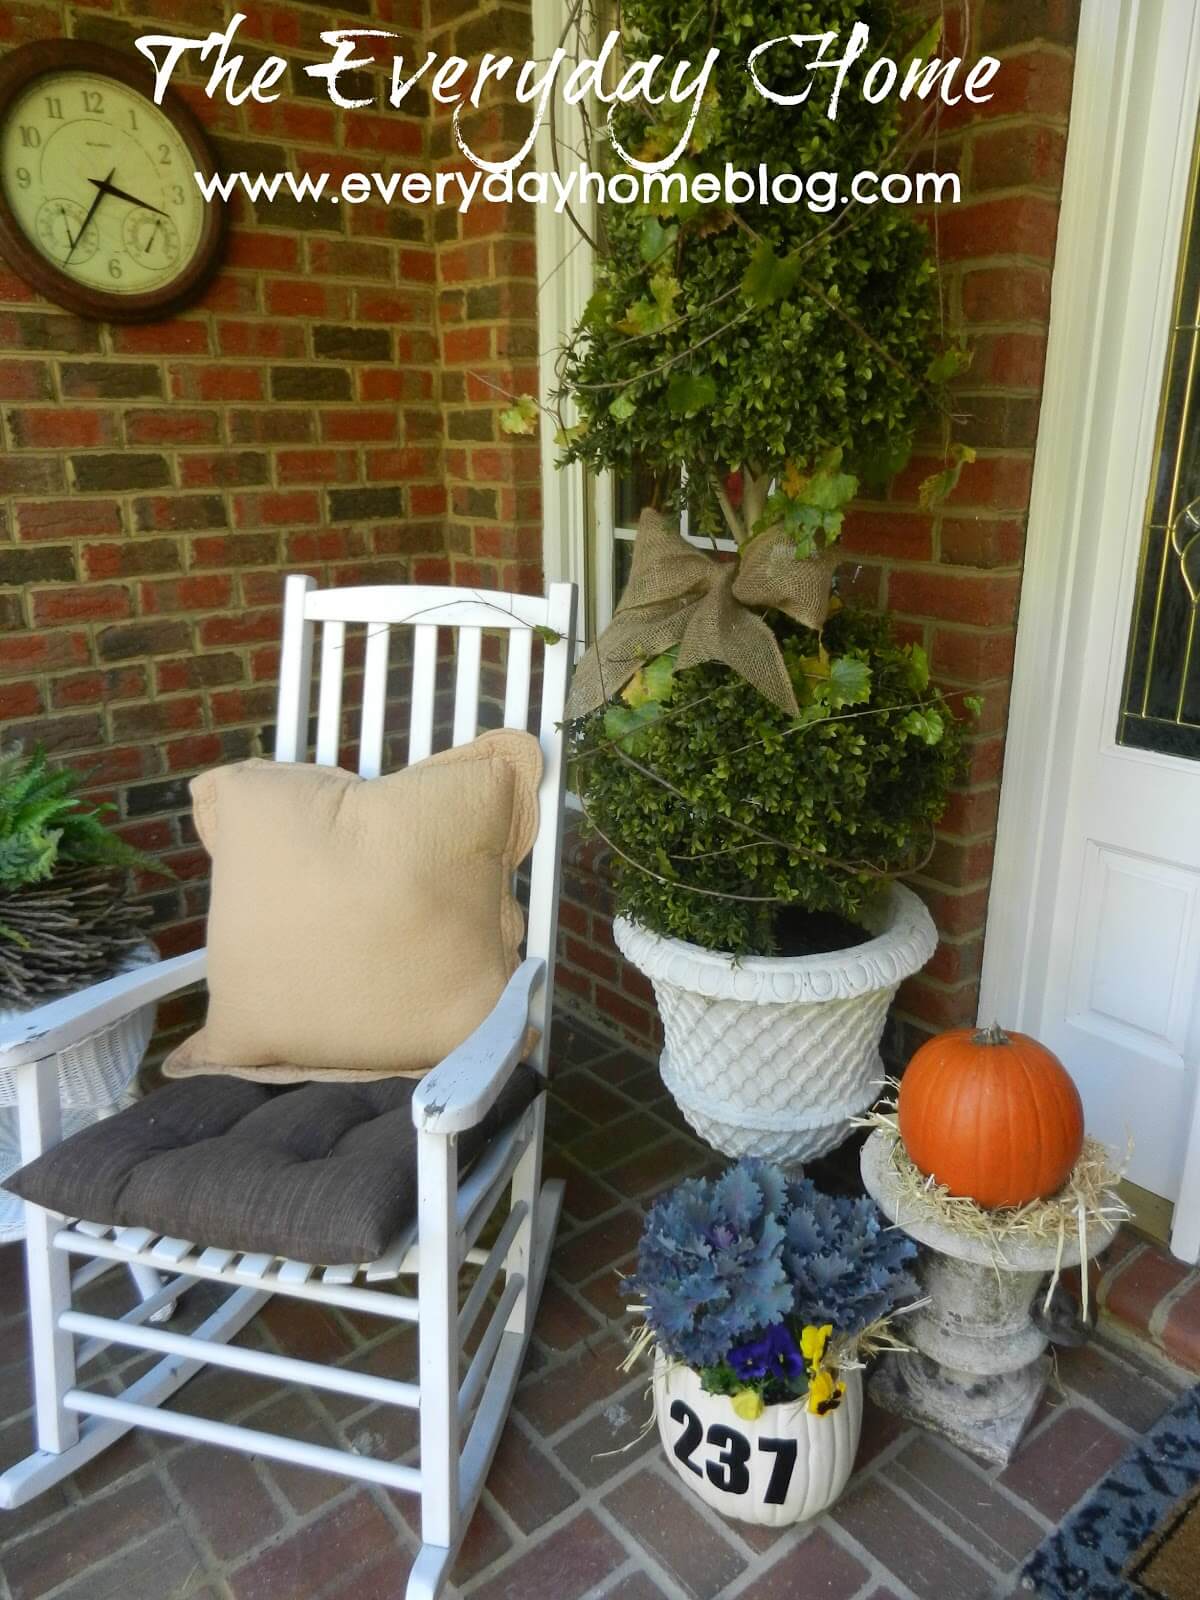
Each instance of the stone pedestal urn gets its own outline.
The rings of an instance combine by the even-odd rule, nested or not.
[[[625,918],[615,919],[614,939],[625,957],[651,980],[666,1034],[659,1071],[692,1128],[715,1149],[735,1158],[750,1154],[795,1167],[834,1149],[850,1132],[850,1122],[875,1100],[884,1074],[878,1049],[889,1006],[901,982],[922,967],[936,949],[937,935],[930,915],[914,892],[895,884],[881,911],[866,921],[871,938],[854,949],[801,957],[736,957],[658,935]]]
[[[1057,1243],[1005,1242],[1001,1255],[986,1242],[966,1237],[942,1223],[914,1220],[904,1215],[891,1159],[889,1135],[876,1131],[865,1143],[860,1163],[865,1186],[885,1214],[920,1245],[917,1275],[931,1303],[899,1321],[897,1331],[914,1350],[882,1358],[870,1385],[872,1396],[881,1406],[932,1429],[987,1463],[1004,1466],[1011,1459],[1043,1393],[1048,1374],[1047,1339],[1032,1323],[1033,1306],[1058,1258]],[[1112,1240],[1116,1225],[1090,1224],[1087,1239],[1088,1257],[1100,1254]],[[1080,1265],[1079,1239],[1074,1234],[1065,1240],[1060,1263],[1065,1268]]]

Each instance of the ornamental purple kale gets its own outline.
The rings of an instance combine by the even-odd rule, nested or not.
[[[743,1161],[715,1180],[688,1180],[657,1203],[649,1212],[639,1248],[636,1272],[623,1283],[625,1291],[641,1295],[646,1307],[646,1319],[664,1355],[699,1369],[722,1361],[733,1347],[781,1321],[793,1306],[793,1290],[783,1263],[785,1187],[782,1174],[764,1164]]]
[[[916,1245],[901,1231],[890,1228],[870,1198],[833,1197],[818,1190],[809,1179],[789,1182],[784,1263],[794,1289],[793,1315],[804,1324],[831,1323],[837,1333],[852,1336],[891,1311],[902,1301],[917,1298],[918,1287],[906,1265],[916,1254]]]

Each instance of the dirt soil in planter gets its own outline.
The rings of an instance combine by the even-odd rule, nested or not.
[[[835,913],[807,911],[797,907],[786,907],[779,912],[775,920],[776,955],[780,957],[797,957],[826,954],[859,946],[871,940],[875,935]]]

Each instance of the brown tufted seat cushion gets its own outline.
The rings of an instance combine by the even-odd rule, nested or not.
[[[416,1135],[411,1116],[412,1080],[391,1078],[360,1083],[314,1082],[283,1089],[229,1076],[200,1076],[168,1084],[125,1111],[69,1138],[10,1177],[4,1186],[23,1198],[69,1217],[121,1226],[138,1226],[207,1246],[269,1254],[320,1264],[370,1261],[381,1255],[416,1215]],[[486,1119],[457,1140],[461,1171],[498,1132],[529,1105],[543,1086],[539,1074],[523,1064],[516,1069]]]

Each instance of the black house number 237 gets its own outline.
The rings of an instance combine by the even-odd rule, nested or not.
[[[679,1398],[670,1407],[670,1418],[683,1425],[673,1448],[675,1456],[696,1476],[706,1476],[718,1490],[736,1495],[747,1494],[750,1484],[751,1443],[740,1431],[722,1424],[712,1423],[705,1434],[701,1420],[693,1410]],[[775,1457],[764,1499],[766,1505],[783,1505],[786,1500],[797,1458],[796,1438],[763,1438],[758,1439],[758,1450]],[[702,1468],[693,1458],[696,1451],[705,1442],[717,1452],[715,1458],[708,1459]]]

